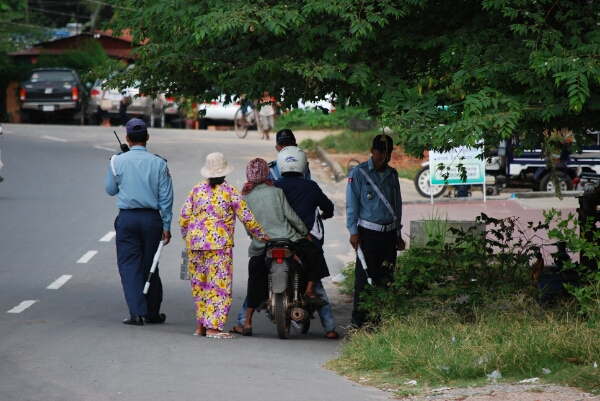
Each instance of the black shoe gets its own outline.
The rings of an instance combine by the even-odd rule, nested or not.
[[[144,323],[142,317],[138,316],[130,316],[130,317],[123,320],[123,324],[134,325],[144,325]]]
[[[150,324],[161,324],[165,322],[166,320],[166,316],[164,313],[160,313],[157,317],[151,318],[144,318],[145,323]]]

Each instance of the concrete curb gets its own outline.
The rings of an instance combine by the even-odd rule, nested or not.
[[[523,199],[540,198],[556,198],[554,192],[547,192],[535,191],[533,192],[517,192],[513,193],[514,197]],[[577,197],[583,195],[583,191],[564,191],[561,193],[562,197]]]
[[[317,146],[316,150],[318,155],[329,167],[333,173],[335,181],[338,182],[344,179],[346,176],[341,167],[326,151],[319,146]]]

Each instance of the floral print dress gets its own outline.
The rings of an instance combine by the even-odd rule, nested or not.
[[[192,294],[195,301],[197,322],[205,327],[222,331],[232,302],[232,250],[236,215],[253,236],[263,240],[265,234],[236,188],[225,182],[212,188],[208,180],[199,183],[192,189],[182,207],[179,220],[181,233],[187,249],[191,278]]]

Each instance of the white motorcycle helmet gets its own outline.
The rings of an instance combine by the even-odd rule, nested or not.
[[[301,173],[303,177],[306,171],[307,165],[307,159],[306,155],[303,150],[296,146],[287,146],[278,153],[277,160],[277,166],[281,175],[288,172],[292,172]]]

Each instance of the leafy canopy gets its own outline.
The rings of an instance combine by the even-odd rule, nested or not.
[[[571,129],[580,143],[585,129],[600,127],[598,121],[600,70],[597,57],[600,49],[600,3],[592,1],[540,0],[361,0],[163,0],[126,0],[110,27],[116,30],[130,29],[136,40],[150,40],[134,52],[138,58],[135,69],[128,70],[125,85],[140,79],[143,92],[152,95],[166,93],[198,100],[210,100],[225,92],[233,100],[243,95],[257,100],[264,91],[281,95],[285,106],[293,105],[298,99],[321,99],[330,94],[339,100],[368,107],[370,114],[396,130],[410,153],[421,156],[426,149],[444,150],[459,144],[476,145],[482,138],[491,148],[512,135],[519,136],[525,148],[539,145],[552,130]],[[108,76],[109,70],[97,72]]]

